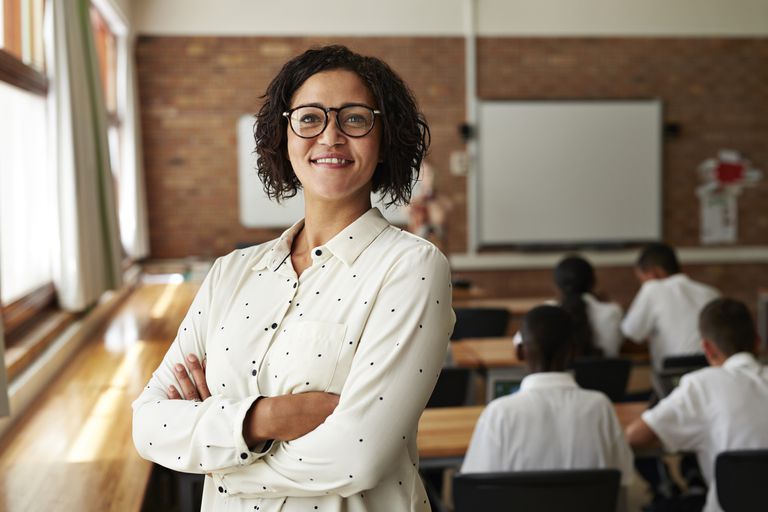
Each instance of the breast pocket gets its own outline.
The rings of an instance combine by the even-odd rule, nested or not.
[[[320,322],[303,322],[292,326],[270,350],[269,363],[269,370],[278,394],[297,393],[309,391],[327,391],[336,370],[346,331],[346,324]]]

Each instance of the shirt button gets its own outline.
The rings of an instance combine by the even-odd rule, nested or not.
[[[248,458],[248,454],[244,452],[240,454],[240,458],[244,460]]]
[[[273,323],[271,326],[272,329],[276,329],[278,325],[277,323]]]
[[[322,255],[322,251],[319,249],[318,248],[315,252],[316,257],[317,256],[321,256]]]
[[[257,371],[255,369],[253,370],[252,370],[251,374],[252,376],[256,376],[257,375]]]
[[[297,282],[294,282],[293,286],[294,290],[297,286]]]
[[[222,486],[219,486],[218,489],[219,492],[222,493],[224,492],[224,490]]]

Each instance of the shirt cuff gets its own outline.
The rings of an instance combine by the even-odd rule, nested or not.
[[[237,466],[243,466],[248,465],[267,454],[272,446],[272,440],[268,440],[257,445],[252,449],[248,447],[243,436],[243,429],[245,418],[253,403],[263,397],[260,395],[256,395],[244,399],[235,414],[233,425],[233,436],[234,444],[237,454]]]

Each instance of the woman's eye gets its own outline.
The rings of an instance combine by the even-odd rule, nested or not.
[[[315,124],[321,122],[319,116],[312,114],[304,114],[306,115],[302,115],[299,119],[300,123],[305,124]]]
[[[357,114],[351,114],[344,119],[344,123],[352,125],[362,125],[366,123],[366,119],[364,116]]]

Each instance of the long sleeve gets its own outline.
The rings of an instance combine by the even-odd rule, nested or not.
[[[202,284],[171,346],[143,392],[133,403],[133,439],[137,450],[142,457],[172,469],[185,472],[202,473],[218,469],[249,464],[262,455],[248,450],[242,435],[243,418],[257,396],[235,399],[216,394],[201,402],[194,402],[187,400],[169,400],[167,396],[168,386],[173,385],[180,389],[173,369],[176,364],[185,364],[185,355],[194,354],[201,360],[205,357],[212,303],[221,266],[221,258],[215,263]]]
[[[379,289],[361,335],[348,377],[343,386],[338,407],[317,429],[298,439],[275,445],[269,455],[247,466],[213,472],[214,482],[231,496],[250,497],[304,497],[334,494],[346,497],[376,486],[381,479],[395,470],[397,457],[406,449],[411,450],[411,461],[415,467],[417,460],[414,436],[420,415],[435,385],[445,354],[454,319],[451,303],[450,274],[446,258],[431,245],[421,243],[402,256],[393,264]]]

